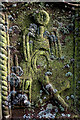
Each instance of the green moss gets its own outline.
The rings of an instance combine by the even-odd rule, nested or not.
[[[2,81],[2,85],[7,87],[7,82],[6,81]]]
[[[7,100],[7,96],[2,95],[2,100],[5,101]]]
[[[2,42],[0,42],[0,46],[2,46],[5,50],[6,48],[6,44],[5,44]]]
[[[31,55],[30,57],[30,53],[29,42],[29,36],[27,35],[26,40],[27,52],[27,56],[29,62]]]
[[[4,65],[6,65],[6,61],[4,61],[1,59],[0,58],[0,63]]]
[[[0,31],[0,35],[4,36],[5,38],[6,36],[6,32],[2,31]]]
[[[33,23],[33,18],[32,20],[30,16],[33,14],[28,11],[24,12],[24,10],[18,17],[15,22],[17,25],[18,23],[19,28],[24,31],[26,28],[29,28],[30,23]]]
[[[7,70],[6,66],[0,64],[0,66],[1,70],[6,71],[7,71]]]
[[[7,51],[3,48],[0,47],[0,51],[2,51],[2,55],[3,54],[7,55]]]
[[[44,25],[48,24],[50,17],[49,19],[49,14],[45,11],[44,10],[40,10],[39,13],[38,12],[35,16],[35,20],[36,20],[38,24],[46,26]]]
[[[23,49],[25,60],[26,61],[27,61],[27,57],[26,48],[25,39],[25,35],[23,35]]]
[[[7,91],[2,91],[2,95],[7,96],[8,95]]]
[[[5,91],[7,91],[7,87],[3,86],[2,85],[2,89]]]
[[[20,48],[20,53],[22,53],[22,55],[24,51],[24,56],[20,62],[20,65],[22,68],[24,72],[22,79],[24,80],[28,79],[29,80],[31,85],[30,86],[29,92],[30,94],[29,99],[36,104],[39,102],[40,94],[40,89],[42,89],[42,88],[39,82],[39,77],[40,79],[40,81],[43,82],[44,86],[48,81],[48,83],[50,82],[58,91],[58,95],[59,93],[64,100],[64,101],[62,99],[63,103],[65,101],[71,106],[71,105],[73,102],[71,99],[67,101],[66,98],[67,94],[68,95],[70,96],[73,92],[72,83],[73,85],[73,77],[67,77],[64,75],[68,72],[70,72],[72,73],[73,68],[72,64],[70,64],[70,59],[73,58],[73,34],[66,36],[65,41],[65,43],[62,47],[61,43],[64,40],[60,39],[60,34],[59,34],[57,29],[56,33],[58,38],[58,42],[54,45],[53,46],[54,55],[58,58],[62,58],[60,57],[64,56],[64,60],[57,59],[51,60],[50,61],[49,48],[49,43],[48,39],[43,38],[43,34],[45,30],[49,30],[47,31],[51,32],[54,30],[53,26],[53,22],[50,18],[50,21],[48,20],[49,23],[42,21],[42,18],[40,18],[40,12],[38,13],[39,17],[35,16],[36,17],[39,29],[39,34],[36,33],[36,34],[35,38],[32,39],[32,37],[27,36],[28,31],[25,32],[25,36],[23,40],[27,39],[25,40],[27,41],[22,41],[22,39],[19,41],[23,42],[23,46],[21,46]],[[26,27],[28,28],[31,22],[32,23],[33,23],[29,15],[25,15],[27,14],[25,13],[19,16],[18,15],[17,23],[23,32],[23,34],[26,29]],[[42,61],[43,62],[45,63],[42,65],[48,64],[48,67],[44,68],[45,69],[39,68],[37,70],[37,67],[40,62],[40,65]],[[51,74],[53,75],[49,76],[49,79],[45,78],[45,72],[46,72],[49,71],[53,73]],[[66,65],[67,64],[71,65],[69,69],[64,69],[64,65]],[[33,41],[33,45],[31,47],[29,44],[29,40],[34,40]],[[44,96],[51,97],[47,95],[46,95],[45,91],[44,93]],[[45,60],[43,59],[47,58],[46,62],[44,62]],[[26,89],[28,88],[27,84],[25,88]],[[57,28],[58,30],[58,26],[57,24]],[[24,48],[22,49],[21,47],[22,47]],[[18,23],[19,20],[19,25]],[[47,26],[44,26],[45,25]]]

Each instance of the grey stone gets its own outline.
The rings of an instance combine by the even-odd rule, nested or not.
[[[53,105],[52,104],[48,104],[46,108],[47,109],[53,110],[51,109],[53,109]]]

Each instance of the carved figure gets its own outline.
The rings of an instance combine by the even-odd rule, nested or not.
[[[39,82],[38,85],[40,84],[48,91],[50,95],[54,97],[60,104],[66,108],[68,108],[69,107],[67,103],[64,100],[59,94],[58,90],[53,86],[50,84],[48,74],[45,75],[44,72],[42,75],[42,71],[44,71],[44,65],[40,64],[38,64],[38,60],[40,63],[40,59],[42,60],[41,62],[45,61],[44,62],[43,64],[47,65],[46,66],[46,73],[49,67],[50,62],[50,57],[52,57],[51,59],[57,59],[59,58],[60,60],[61,54],[61,48],[60,41],[59,39],[57,30],[53,29],[55,30],[50,34],[47,30],[47,32],[44,32],[45,26],[46,25],[48,24],[50,18],[49,17],[48,13],[46,11],[42,10],[40,10],[35,16],[35,20],[37,24],[38,25],[32,24],[30,25],[29,32],[25,30],[23,37],[23,46],[25,59],[27,66],[29,74],[28,77],[30,81],[30,87],[29,91],[30,95],[29,96],[31,102],[32,98],[32,93],[31,93],[33,90],[33,83],[35,78],[37,82],[35,82],[36,85],[38,81]],[[30,41],[30,37],[32,37],[35,39],[32,41]],[[65,89],[70,87],[69,83],[68,85]],[[32,43],[32,46],[29,45]],[[46,38],[44,37],[45,35],[46,37]]]

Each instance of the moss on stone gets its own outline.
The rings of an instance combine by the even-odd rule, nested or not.
[[[27,13],[23,11],[18,17],[15,22],[17,25],[18,23],[19,28],[24,31],[26,28],[29,28],[30,23],[33,23],[33,18],[32,20],[30,16],[33,14],[29,12],[26,14]]]
[[[64,60],[58,59],[50,60],[49,50],[49,41],[44,39],[43,36],[44,31],[47,30],[51,33],[52,32],[54,28],[52,27],[53,23],[53,22],[50,18],[50,21],[48,20],[49,23],[46,25],[47,22],[44,23],[40,22],[39,23],[40,17],[40,11],[38,14],[39,16],[37,20],[38,25],[40,33],[38,35],[37,32],[34,39],[33,37],[33,48],[30,49],[29,43],[29,39],[31,40],[32,38],[28,36],[27,35],[28,34],[27,31],[26,32],[27,39],[26,39],[29,52],[26,52],[26,46],[24,42],[23,44],[25,57],[28,53],[28,56],[28,62],[26,58],[24,61],[24,56],[21,62],[20,60],[20,65],[22,68],[24,72],[23,78],[26,79],[31,77],[31,82],[32,90],[30,90],[30,99],[36,104],[37,104],[40,97],[40,89],[42,89],[41,85],[39,83],[39,77],[41,81],[42,80],[45,85],[47,81],[46,81],[45,77],[45,72],[49,71],[53,73],[51,74],[53,75],[49,76],[49,81],[52,85],[56,87],[59,92],[57,93],[61,94],[61,96],[70,106],[72,101],[73,104],[73,101],[71,99],[67,101],[66,98],[67,94],[68,95],[70,96],[73,92],[72,84],[73,78],[74,77],[66,77],[65,75],[69,70],[71,73],[73,68],[71,63],[70,65],[70,59],[73,58],[73,37],[72,33],[71,35],[66,36],[65,41],[65,43],[62,47],[61,44],[63,41],[60,37],[59,33],[57,33],[58,29],[58,25],[55,24],[56,27],[57,25],[57,29],[56,33],[58,38],[58,43],[56,43],[56,48],[54,45],[53,50],[54,52],[56,57],[59,58],[64,57]],[[38,63],[42,61],[39,61],[39,58],[42,57],[42,51],[46,51],[44,56],[47,56],[49,58],[48,61],[49,61],[48,68],[42,71],[38,68],[37,70],[37,61],[38,59]],[[26,31],[26,27],[28,28],[31,22],[32,23],[33,23],[29,16],[27,15],[25,18],[25,13],[21,19],[23,20],[19,22],[19,26],[23,32],[25,29]],[[69,64],[70,66],[70,68],[68,69],[63,69],[65,64]],[[23,52],[22,48],[20,52],[23,53]],[[44,93],[45,94],[44,96],[50,97]],[[19,21],[21,14],[18,18]],[[38,49],[41,53],[37,52]],[[37,14],[35,17],[36,17],[35,19],[37,18]],[[20,42],[22,40],[21,38]],[[16,22],[18,23],[18,21]],[[26,59],[26,63],[25,61]],[[66,95],[65,93],[66,91]],[[26,19],[27,18],[29,19]],[[41,20],[42,22],[42,19]],[[45,25],[47,26],[44,26]],[[31,50],[32,49],[32,52]],[[35,71],[37,72],[34,72]]]
[[[23,35],[23,49],[25,60],[26,61],[27,61],[27,57],[26,48],[25,37],[25,35]]]
[[[37,21],[38,24],[45,26],[44,25],[48,24],[50,17],[49,19],[49,14],[45,11],[44,10],[40,10],[39,13],[38,12],[35,16],[35,20]]]

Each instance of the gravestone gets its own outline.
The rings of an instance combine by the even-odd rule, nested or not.
[[[52,28],[51,30],[49,29],[51,20],[51,18],[48,13],[44,10],[38,10],[40,11],[32,12],[27,14],[23,10],[23,13],[19,15],[14,26],[9,29],[8,28],[8,19],[6,14],[4,14],[0,13],[2,22],[2,23],[7,25],[6,27],[3,25],[6,28],[8,29],[5,34],[5,29],[4,30],[0,30],[0,38],[1,36],[0,43],[0,57],[0,66],[2,67],[0,70],[0,76],[2,83],[2,94],[1,92],[2,98],[2,114],[5,118],[9,117],[9,114],[13,116],[14,116],[16,110],[19,109],[19,113],[21,108],[25,114],[27,108],[31,108],[32,109],[37,107],[38,108],[49,102],[53,102],[55,105],[54,107],[52,104],[48,104],[46,109],[53,109],[56,105],[62,112],[66,111],[70,111],[74,109],[74,107],[70,108],[73,104],[74,100],[73,89],[73,75],[72,70],[73,70],[71,58],[73,57],[73,44],[72,38],[65,46],[61,44],[62,40],[61,38],[60,40],[60,35],[59,31],[57,27],[51,26]],[[20,28],[20,34],[15,37],[9,38],[9,33],[11,36],[13,30],[18,31]],[[9,25],[13,25],[13,23],[11,24]],[[5,41],[2,40],[4,39]]]

